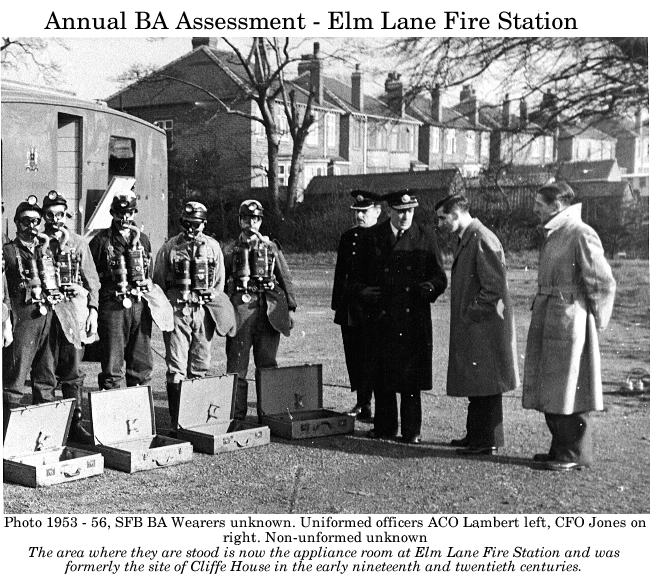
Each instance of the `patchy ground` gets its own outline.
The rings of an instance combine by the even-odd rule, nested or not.
[[[479,459],[460,458],[444,443],[463,434],[467,401],[445,396],[449,308],[447,293],[431,308],[434,321],[434,391],[423,394],[423,446],[413,448],[394,441],[371,441],[363,436],[372,425],[358,423],[353,435],[290,442],[273,437],[269,446],[214,456],[195,453],[193,463],[130,475],[108,469],[99,477],[38,490],[4,483],[4,501],[6,513],[360,513],[648,513],[650,509],[650,394],[628,396],[618,393],[629,371],[635,367],[650,371],[650,346],[648,262],[630,261],[613,263],[619,289],[612,325],[601,337],[606,410],[595,414],[596,467],[567,475],[537,470],[529,460],[533,453],[547,451],[550,440],[542,414],[521,409],[519,390],[504,397],[507,444],[496,456]],[[325,407],[342,411],[354,405],[354,395],[350,394],[338,327],[333,324],[330,306],[333,255],[288,257],[295,273],[299,303],[298,323],[290,339],[282,339],[279,357],[280,365],[319,363],[323,364]],[[517,331],[521,370],[532,297],[537,283],[533,260],[512,261],[510,279],[516,307]],[[161,433],[168,427],[163,360],[155,355],[154,395],[157,420]],[[214,373],[225,373],[223,340],[213,345]],[[87,364],[87,388],[96,389],[98,364]],[[156,333],[154,347],[162,355],[161,334]]]

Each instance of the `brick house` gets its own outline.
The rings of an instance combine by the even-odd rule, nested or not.
[[[440,86],[436,86],[431,92],[431,96],[419,96],[411,104],[408,111],[424,124],[420,129],[419,158],[430,169],[435,170],[440,169],[457,168],[464,177],[476,176],[480,170],[489,166],[490,160],[490,129],[479,121],[478,102],[474,93],[471,99],[466,99],[453,108],[444,107]]]

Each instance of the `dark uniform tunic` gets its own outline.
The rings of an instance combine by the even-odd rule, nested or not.
[[[359,239],[367,234],[368,229],[356,226],[350,229],[341,236],[338,248],[332,293],[331,309],[335,311],[334,323],[340,325],[351,390],[357,392],[357,406],[370,409],[373,388],[363,383],[363,367],[364,347],[362,327],[362,305],[358,298],[354,297],[350,291],[350,285],[355,267],[359,254]]]
[[[367,344],[365,381],[374,387],[376,400],[375,411],[375,432],[383,437],[397,435],[398,423],[396,393],[401,393],[402,436],[407,439],[419,435],[421,424],[421,410],[420,391],[432,389],[432,326],[430,305],[446,288],[447,280],[437,242],[434,236],[414,223],[397,241],[388,220],[369,229],[369,237],[364,240],[354,285],[356,294],[366,287],[380,287],[382,297],[375,303],[364,302],[364,332],[375,339]],[[432,283],[432,293],[423,294],[419,286],[423,282]]]
[[[118,388],[125,377],[127,386],[148,385],[151,381],[153,366],[153,358],[151,348],[152,316],[148,305],[142,300],[134,300],[131,307],[125,308],[115,295],[116,285],[111,275],[108,258],[112,254],[124,254],[130,247],[130,241],[126,241],[114,224],[111,227],[100,232],[92,239],[89,246],[100,277],[99,309],[98,326],[101,372],[98,379],[100,389]],[[143,232],[139,238],[147,259],[151,261],[151,246],[148,238]],[[126,361],[126,373],[123,369]]]
[[[224,257],[227,285],[227,292],[235,311],[237,334],[233,337],[228,337],[226,341],[227,365],[227,373],[238,373],[238,382],[235,409],[235,419],[244,419],[247,412],[247,404],[248,384],[246,379],[249,363],[251,346],[256,368],[277,367],[277,355],[281,333],[288,337],[290,333],[290,320],[289,311],[295,311],[297,306],[293,288],[292,277],[285,259],[277,244],[272,241],[266,242],[276,259],[273,272],[276,282],[274,289],[249,293],[250,301],[244,302],[244,292],[236,290],[236,282],[234,278],[235,255],[242,244],[246,244],[248,240],[243,232],[239,238],[224,248]],[[257,394],[258,416],[262,415]]]
[[[5,265],[5,272],[13,322],[13,343],[3,349],[3,402],[10,407],[22,406],[53,401],[56,384],[55,367],[48,341],[53,318],[53,309],[47,304],[46,314],[39,313],[39,304],[26,303],[26,291],[21,269],[26,269],[29,263],[36,255],[39,244],[29,247],[18,238],[2,246]],[[31,368],[32,388],[28,388],[24,385]]]

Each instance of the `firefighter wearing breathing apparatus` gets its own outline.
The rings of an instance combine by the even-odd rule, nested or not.
[[[42,204],[45,221],[44,236],[47,240],[44,250],[55,261],[59,287],[63,300],[53,305],[54,314],[49,336],[47,357],[52,358],[56,377],[64,398],[74,398],[76,403],[69,435],[70,440],[86,444],[93,444],[92,436],[82,427],[82,390],[85,376],[80,365],[83,356],[84,344],[96,341],[100,281],[88,245],[82,237],[66,228],[67,219],[71,217],[66,199],[55,190],[51,190],[44,199]]]
[[[263,215],[263,206],[256,200],[246,200],[240,205],[239,212],[240,236],[225,247],[224,254],[226,271],[227,293],[235,310],[237,329],[236,335],[226,339],[227,373],[238,373],[238,379],[234,418],[239,420],[246,418],[248,386],[246,378],[252,346],[255,365],[257,369],[277,366],[277,353],[281,334],[288,337],[293,326],[296,303],[291,275],[284,257],[277,243],[259,233]],[[258,418],[262,415],[257,394]]]
[[[3,255],[8,294],[13,322],[14,341],[3,349],[3,405],[10,408],[53,401],[56,384],[54,365],[48,341],[53,318],[53,307],[64,298],[59,286],[55,261],[46,251],[47,239],[38,233],[44,213],[33,195],[17,206],[14,219],[17,229],[17,237],[3,246]],[[24,386],[31,368],[31,389]]]
[[[173,327],[173,310],[161,289],[150,280],[149,273],[151,258],[151,245],[148,237],[135,226],[134,221],[137,210],[137,198],[131,190],[117,193],[113,198],[110,209],[112,220],[111,226],[99,232],[90,242],[90,248],[100,279],[98,331],[101,369],[98,379],[99,389],[119,388],[125,378],[127,386],[148,385],[152,379],[153,360],[151,344],[152,320],[164,331],[171,331]]]
[[[153,281],[161,287],[174,308],[174,331],[164,333],[167,369],[167,391],[172,430],[177,429],[181,384],[185,378],[200,378],[206,375],[210,366],[211,342],[215,332],[220,336],[234,335],[235,319],[233,308],[224,292],[225,274],[223,256],[219,242],[203,233],[207,220],[207,209],[202,203],[190,201],[184,207],[180,220],[183,232],[165,242],[157,254],[153,277]]]

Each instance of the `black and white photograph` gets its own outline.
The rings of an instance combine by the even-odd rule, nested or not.
[[[24,558],[43,558],[35,546],[66,547],[59,528],[78,528],[75,544],[120,545],[119,528],[161,528],[188,536],[178,547],[212,548],[203,561],[153,554],[131,553],[136,531],[124,531],[129,554],[56,556],[54,578],[99,572],[99,560],[111,563],[102,571],[240,576],[313,572],[362,575],[380,571],[477,573],[502,572],[597,572],[600,560],[611,573],[625,545],[600,543],[627,526],[626,536],[645,539],[650,510],[650,351],[648,38],[583,34],[576,10],[420,10],[282,8],[276,13],[209,9],[121,10],[120,2],[111,11],[39,9],[45,35],[15,36],[5,21],[1,41],[3,301],[3,536],[32,525],[30,515],[50,527]],[[200,546],[191,527],[218,528],[213,542]],[[365,557],[328,553],[355,546],[374,549]],[[263,552],[235,563],[237,546]],[[253,37],[258,29],[287,37]],[[477,34],[472,36],[413,36],[407,34]],[[231,31],[232,37],[191,35]]]

